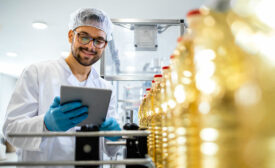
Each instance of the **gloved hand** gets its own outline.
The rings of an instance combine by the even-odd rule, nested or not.
[[[120,131],[121,129],[119,125],[115,119],[113,118],[107,118],[101,125],[99,129],[101,130],[99,131]],[[116,141],[122,137],[119,136],[117,137],[104,137],[107,139],[112,141]]]
[[[46,113],[44,117],[44,123],[46,127],[49,131],[66,131],[71,128],[75,126],[82,121],[87,118],[88,114],[88,108],[87,106],[83,106],[81,102],[72,102],[62,105],[60,105],[60,97],[55,97],[53,102],[49,109]]]

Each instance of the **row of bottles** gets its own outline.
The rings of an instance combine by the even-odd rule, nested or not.
[[[189,12],[187,16],[189,31],[184,36],[179,38],[177,47],[170,59],[170,66],[164,67],[162,75],[155,75],[153,84],[144,97],[139,108],[139,116],[140,128],[149,130],[151,133],[148,138],[148,153],[154,162],[157,168],[230,168],[234,167],[243,168],[275,168],[275,130],[275,102],[275,80],[273,76],[275,65],[271,60],[275,58],[275,47],[273,51],[273,56],[270,55],[271,51],[263,51],[266,47],[248,48],[259,42],[245,42],[241,33],[246,34],[245,30],[258,38],[273,39],[275,32],[273,28],[252,17],[252,11],[245,18],[238,13],[240,4],[251,3],[257,0],[238,0],[229,8],[211,10],[207,8],[203,8]]]

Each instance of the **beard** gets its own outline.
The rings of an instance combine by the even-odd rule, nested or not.
[[[100,58],[100,55],[98,54],[99,53],[93,50],[89,50],[88,48],[80,47],[74,50],[73,48],[73,44],[71,48],[71,49],[73,57],[76,59],[78,63],[84,66],[90,66],[97,62]],[[87,51],[92,53],[93,55],[94,53],[94,57],[90,58],[83,57],[83,59],[80,55],[81,50],[82,51]]]

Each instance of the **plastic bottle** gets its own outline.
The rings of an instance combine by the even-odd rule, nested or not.
[[[246,69],[245,80],[236,93],[235,97],[239,116],[242,126],[243,143],[241,146],[241,157],[244,167],[253,168],[261,167],[262,168],[270,168],[275,167],[275,162],[274,158],[275,154],[275,130],[274,132],[275,124],[275,103],[274,105],[275,97],[275,80],[274,76],[275,70],[275,56],[274,58],[275,49],[274,45],[275,41],[275,32],[274,17],[275,11],[273,8],[275,2],[268,0],[238,0],[232,4],[232,9],[227,12],[226,20],[235,40],[235,45],[241,48],[242,51],[236,54],[240,55],[245,52],[243,60]]]
[[[154,146],[155,154],[155,164],[157,168],[163,167],[162,166],[162,153],[159,142],[161,134],[161,116],[162,112],[161,105],[161,98],[160,100],[161,92],[161,87],[162,75],[160,74],[154,76],[155,85],[153,93],[154,100],[153,101],[154,110],[152,118],[152,130],[153,134],[152,145]]]
[[[243,59],[247,56],[234,42],[234,38],[227,24],[226,19],[227,13],[209,10],[204,8],[199,10],[201,14],[196,22],[191,21],[190,25],[194,42],[194,49],[195,77],[196,87],[200,92],[198,100],[198,109],[200,113],[199,121],[200,125],[199,138],[200,136],[200,163],[202,168],[212,167],[213,168],[222,168],[243,167],[241,156],[241,147],[243,139],[241,133],[241,124],[237,107],[237,103],[236,96],[247,79],[247,65],[250,63]]]
[[[150,132],[151,132],[148,136],[147,138],[148,154],[151,158],[154,163],[155,161],[155,152],[153,142],[154,136],[154,132],[152,132],[152,123],[153,109],[154,109],[153,104],[153,98],[154,100],[153,94],[153,90],[155,86],[155,82],[153,79],[152,84],[150,91],[146,94],[148,95],[147,100],[147,112],[146,110],[147,118],[147,127]]]
[[[142,130],[146,129],[145,120],[146,117],[145,112],[146,95],[144,95],[140,104],[138,112],[139,125],[141,130]]]
[[[149,127],[148,127],[150,132],[151,132],[148,139],[148,150],[150,155],[152,159],[155,163],[156,165],[156,157],[155,140],[155,118],[157,106],[156,102],[156,98],[159,85],[160,80],[162,76],[163,75],[155,75],[154,78],[152,88],[150,92],[150,99],[151,107],[149,121]]]
[[[169,168],[174,166],[174,164],[173,164],[177,155],[175,151],[176,151],[177,146],[176,146],[174,126],[173,116],[173,112],[175,108],[176,104],[176,102],[174,94],[174,86],[176,86],[172,83],[177,83],[178,81],[177,67],[178,55],[172,55],[170,58],[170,77],[167,82],[166,91],[166,95],[167,95],[166,99],[167,105],[167,110],[165,114],[164,125],[165,123],[165,127],[167,130],[163,133],[167,136],[163,138],[167,138],[167,145],[164,140],[164,144],[167,148],[167,152],[168,152],[166,160],[166,166],[169,167]]]
[[[167,123],[169,118],[170,118],[168,112],[170,112],[168,109],[168,105],[169,97],[171,97],[170,85],[171,79],[170,67],[164,67],[163,70],[163,76],[161,84],[161,104],[162,112],[161,119],[162,137],[161,135],[162,140],[160,141],[162,153],[162,164],[161,164],[163,168],[167,168],[168,166],[168,127]],[[171,56],[170,59],[171,59],[175,56]]]

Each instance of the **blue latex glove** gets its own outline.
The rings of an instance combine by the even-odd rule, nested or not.
[[[88,108],[87,106],[83,106],[81,102],[72,102],[62,105],[60,105],[60,97],[55,97],[53,104],[51,105],[49,109],[46,113],[44,119],[44,123],[46,127],[49,131],[66,131],[71,128],[75,126],[82,121],[87,118],[88,114]]]
[[[121,129],[119,125],[115,119],[113,118],[107,118],[101,125],[99,129],[101,130],[99,131],[120,131]],[[116,141],[121,138],[120,136],[118,137],[104,137],[107,139],[112,141]]]

